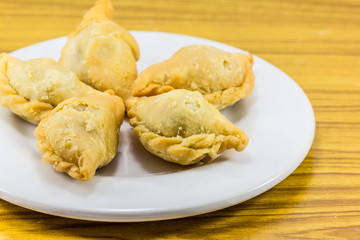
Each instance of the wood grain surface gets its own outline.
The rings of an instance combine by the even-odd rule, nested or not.
[[[168,1],[164,0],[141,0],[133,1],[113,0],[115,11],[115,21],[130,30],[151,30],[186,34],[216,40],[248,51],[272,63],[288,74],[304,89],[314,108],[316,119],[316,133],[313,145],[305,160],[288,178],[267,192],[246,202],[215,212],[182,219],[153,222],[131,223],[110,223],[83,221],[57,217],[28,210],[0,199],[0,239],[99,239],[282,239],[360,239],[360,0],[306,0],[302,1],[280,0],[239,1],[235,0]],[[67,35],[81,19],[83,12],[95,3],[90,0],[73,1],[69,0],[0,0],[0,52],[9,52],[43,40]]]

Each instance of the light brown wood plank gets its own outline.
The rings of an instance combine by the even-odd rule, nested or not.
[[[316,135],[312,148],[303,163],[286,179],[268,192],[241,204],[215,212],[182,219],[155,222],[133,223],[104,223],[83,221],[56,217],[28,210],[0,200],[0,239],[115,239],[301,239],[359,239],[360,233],[360,49],[360,2],[356,0],[308,0],[302,1],[280,0],[241,1],[229,0],[222,1],[214,0],[182,1],[150,0],[129,1],[113,0],[115,8],[115,21],[130,30],[142,30],[161,31],[191,35],[219,41],[250,52],[272,63],[290,76],[303,88],[314,108],[316,120]],[[66,0],[1,0],[0,5],[0,52],[8,52],[41,41],[66,35],[73,30],[83,14],[94,2],[89,0],[74,1]]]

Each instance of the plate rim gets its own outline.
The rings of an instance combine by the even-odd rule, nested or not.
[[[311,103],[303,89],[290,77],[277,67],[263,59],[254,55],[255,58],[262,61],[278,70],[294,83],[298,90],[302,93],[311,114],[312,124],[309,134],[310,137],[305,145],[308,146],[303,151],[305,156],[298,156],[298,160],[294,161],[292,165],[288,167],[288,170],[276,176],[270,181],[266,182],[254,189],[247,197],[239,196],[235,196],[231,199],[227,199],[226,204],[213,203],[201,207],[197,206],[193,206],[193,208],[178,209],[171,212],[167,210],[158,211],[160,209],[141,211],[128,211],[120,210],[115,212],[99,210],[92,210],[92,212],[85,211],[68,208],[67,210],[61,207],[41,204],[40,207],[36,201],[30,201],[18,196],[14,196],[0,188],[0,198],[4,200],[25,208],[48,214],[64,217],[85,220],[111,222],[131,222],[148,221],[172,219],[192,216],[220,210],[243,202],[255,197],[265,192],[278,184],[291,174],[302,162],[310,150],[315,136],[315,115]],[[212,42],[217,45],[230,47],[240,51],[245,52],[244,50],[219,42],[212,40],[194,36],[175,33],[171,33],[154,31],[130,31],[131,33],[160,34],[176,36],[188,37],[201,40],[202,41]],[[26,48],[33,47],[36,45],[41,45],[47,42],[60,40],[67,37],[61,37],[50,39],[29,45],[16,50],[9,54],[14,54]]]

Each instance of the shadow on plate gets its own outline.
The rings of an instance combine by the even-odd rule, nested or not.
[[[197,167],[202,164],[198,164],[189,166],[183,166],[170,162],[164,160],[152,154],[146,150],[143,146],[140,141],[133,132],[131,128],[120,130],[120,134],[119,138],[120,140],[118,153],[110,164],[102,168],[97,171],[97,175],[102,176],[113,176],[136,177],[143,177],[163,174],[167,174],[174,173],[185,170]]]
[[[14,114],[8,110],[5,110],[1,115],[1,117],[2,121],[10,127],[14,129],[23,136],[27,138],[31,138],[34,139],[35,137],[34,132],[33,134],[35,127],[36,129],[36,125],[30,123],[21,118],[15,114]]]
[[[235,124],[239,121],[245,117],[252,108],[256,101],[255,93],[252,93],[248,98],[244,99],[241,100],[236,103],[230,107],[227,108],[223,110],[221,110],[221,113],[231,122]],[[254,92],[256,92],[256,89],[254,89]]]
[[[219,163],[225,161],[231,157],[230,150],[220,155],[213,161],[206,164],[200,163],[192,165],[184,166],[164,160],[154,155],[147,151],[133,132],[131,128],[121,130],[119,138],[120,140],[118,152],[113,161],[103,168],[97,170],[96,176],[110,176],[133,177],[145,177],[163,174],[170,174],[200,167],[204,165],[210,165]]]

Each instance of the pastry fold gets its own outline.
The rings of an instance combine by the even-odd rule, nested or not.
[[[77,74],[80,80],[101,91],[112,89],[116,94],[126,100],[131,95],[131,87],[137,76],[137,71],[136,62],[140,56],[138,44],[132,35],[125,29],[112,21],[113,8],[109,0],[98,0],[92,8],[86,13],[74,32],[69,35],[68,40],[61,52],[60,62]]]
[[[254,75],[252,70],[253,58],[251,54],[247,55],[240,53],[229,53],[211,46],[201,45],[190,45],[179,49],[176,53],[167,60],[153,65],[149,67],[140,73],[133,86],[132,95],[138,97],[156,95],[176,89],[185,89],[200,92],[209,102],[213,104],[219,109],[223,109],[232,105],[239,100],[248,96],[252,91],[254,84]]]
[[[53,108],[61,102],[71,97],[84,96],[101,93],[80,81],[76,75],[59,63],[49,58],[42,58],[23,61],[10,56],[3,52],[0,56],[0,104],[5,107],[9,108],[13,112],[22,118],[32,123],[36,124],[50,113]]]
[[[36,136],[37,140],[36,146],[43,155],[43,161],[52,164],[56,171],[65,172],[72,177],[82,181],[86,181],[92,178],[97,168],[107,165],[115,156],[117,152],[119,138],[118,133],[123,120],[125,110],[123,100],[118,96],[102,93],[102,94],[86,97],[77,97],[66,100],[60,104],[52,111],[50,115],[41,121],[34,132]]]
[[[181,89],[145,98],[139,98],[135,97],[130,99],[126,102],[130,123],[134,128],[133,130],[145,148],[150,152],[168,161],[177,163],[183,165],[212,161],[217,155],[223,152],[227,149],[233,148],[237,151],[241,151],[246,147],[248,140],[246,133],[233,124],[224,117],[215,106],[211,104],[198,92]]]

